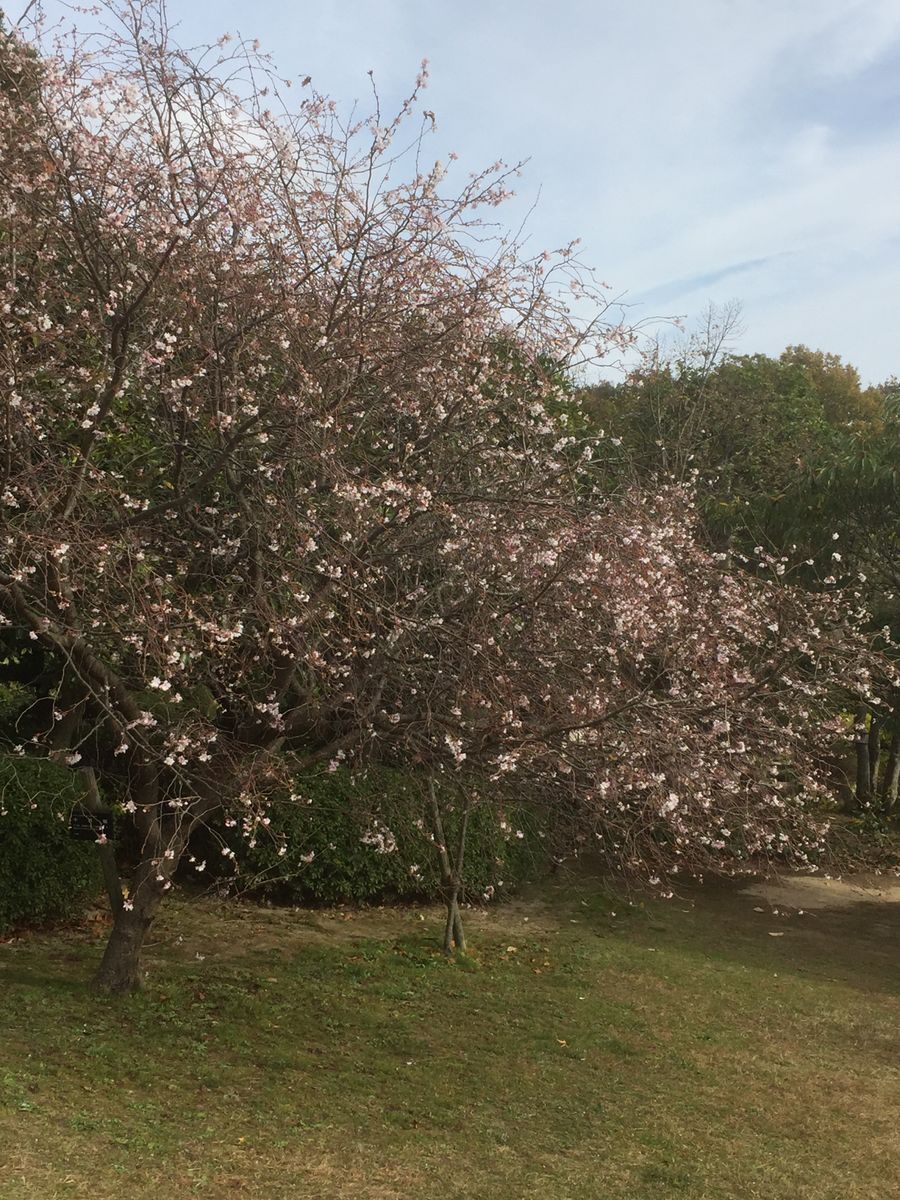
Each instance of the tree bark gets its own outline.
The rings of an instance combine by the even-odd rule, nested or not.
[[[882,779],[882,789],[881,794],[882,804],[885,810],[889,811],[896,806],[900,789],[900,730],[892,734],[885,768]]]
[[[124,901],[113,844],[108,841],[98,844],[98,849],[105,886],[114,918],[118,916],[123,907]]]
[[[446,843],[441,815],[433,779],[429,778],[428,790],[436,847],[441,865],[442,889],[447,909],[443,946],[444,953],[450,956],[455,949],[465,955],[467,947],[459,903],[462,883],[467,828],[471,802],[467,796],[460,829],[459,843],[455,863],[451,861],[449,850]]]
[[[447,918],[445,926],[443,946],[444,953],[449,956],[453,953],[454,947],[462,953],[466,950],[465,936],[463,931],[458,902],[458,889],[451,887],[446,894],[447,912]]]
[[[869,796],[874,799],[878,795],[879,769],[881,754],[881,720],[874,712],[871,715],[868,736]]]
[[[180,813],[168,812],[160,800],[159,779],[153,766],[140,764],[129,792],[136,803],[135,822],[143,840],[142,858],[135,875],[131,893],[116,913],[113,928],[101,962],[92,982],[92,989],[99,993],[120,994],[139,990],[142,981],[141,952],[147,935],[177,869],[191,833],[197,822],[222,805],[221,792],[210,784],[194,784],[205,793],[190,809]]]
[[[470,795],[466,793],[464,810],[461,823],[453,878],[455,888],[451,913],[456,949],[464,955],[467,951],[466,938],[462,922],[461,913],[458,902],[464,876],[464,870],[467,830],[471,805]]]
[[[870,797],[869,785],[870,781],[869,750],[866,723],[868,709],[865,705],[859,705],[855,717],[854,738],[856,757],[856,799],[859,806],[864,807],[868,804]]]
[[[156,879],[157,867],[145,862],[139,869],[140,879],[131,898],[121,906],[115,917],[113,928],[106,946],[103,957],[92,982],[92,991],[108,994],[125,994],[139,990],[142,982],[141,967],[141,953],[146,936],[158,911],[164,892],[164,882]]]
[[[114,923],[102,960],[92,982],[92,989],[99,993],[120,994],[137,991],[141,985],[141,952],[147,935],[183,853],[191,826],[190,819],[182,816],[174,826],[164,828],[170,822],[158,802],[159,793],[157,776],[147,768],[133,786],[132,793],[138,803],[135,819],[143,838],[142,859],[135,874],[131,893],[115,914]]]

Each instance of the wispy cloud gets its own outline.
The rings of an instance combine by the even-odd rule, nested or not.
[[[783,255],[773,255],[747,260],[664,283],[650,289],[633,298],[634,302],[651,305],[664,304],[677,298],[683,298],[699,293],[704,293],[728,280],[733,281],[737,277],[765,267],[777,259],[791,253],[785,251]]]

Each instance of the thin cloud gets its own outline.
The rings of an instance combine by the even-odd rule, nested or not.
[[[780,255],[773,255],[747,260],[716,269],[664,283],[632,298],[635,302],[646,304],[663,304],[681,297],[685,297],[697,292],[703,292],[725,281],[754,270],[764,267],[779,258],[787,256],[790,252],[785,252]]]

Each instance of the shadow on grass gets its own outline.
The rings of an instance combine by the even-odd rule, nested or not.
[[[511,936],[510,921],[550,917],[562,932],[627,942],[653,951],[687,955],[692,961],[735,965],[786,978],[822,980],[867,993],[900,994],[900,903],[861,901],[839,907],[802,910],[768,901],[748,892],[754,881],[725,879],[684,886],[672,900],[623,893],[586,868],[536,886],[510,906],[494,909],[471,937],[475,955],[492,942]],[[229,946],[223,958],[234,960],[224,974],[240,973],[242,987],[252,987],[252,977],[268,975],[279,966],[312,982],[319,975],[328,976],[339,959],[345,972],[365,977],[386,949],[412,966],[444,968],[432,931],[412,933],[402,918],[408,910],[397,910],[395,935],[366,943],[364,927],[350,939],[337,930],[332,941],[317,932],[308,942],[302,917],[290,929],[283,913],[262,909],[248,915],[274,927],[272,946],[252,938],[250,946]],[[88,997],[91,977],[102,953],[102,943],[61,934],[62,942],[45,935],[0,950],[0,980],[4,985]],[[164,940],[147,948],[151,987],[182,982],[198,965]],[[184,929],[190,921],[202,932],[207,919],[217,928],[218,915],[201,913],[190,902],[174,912],[175,925]],[[382,924],[390,923],[391,911],[378,914]],[[462,971],[472,964],[456,963]]]
[[[571,905],[585,915],[592,914],[600,929],[654,949],[672,948],[711,962],[729,963],[788,976],[825,980],[864,992],[900,996],[900,903],[866,899],[838,906],[805,909],[772,902],[750,892],[753,880],[716,879],[682,888],[679,895],[667,901],[634,895],[599,894],[597,880],[580,876],[560,887],[560,900],[569,892]]]

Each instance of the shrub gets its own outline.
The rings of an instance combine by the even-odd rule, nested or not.
[[[14,683],[0,682],[0,744],[10,749],[14,742],[20,739],[18,731],[18,722],[27,706],[32,699],[25,689]]]
[[[251,894],[284,902],[372,902],[384,899],[436,899],[440,892],[440,868],[430,835],[424,778],[408,771],[379,766],[357,774],[348,769],[300,777],[294,790],[306,803],[274,802],[268,827],[261,827],[249,840],[234,826],[207,832],[194,854],[205,853],[215,874],[230,876],[226,862],[234,862],[235,886]],[[503,895],[537,873],[545,859],[542,836],[535,814],[520,802],[513,801],[500,813],[495,804],[474,807],[469,820],[465,859],[465,893],[471,898]],[[447,791],[440,796],[447,840],[455,848],[461,812]]]
[[[36,923],[74,915],[87,897],[100,888],[100,872],[94,845],[71,840],[68,831],[68,814],[79,794],[77,784],[71,773],[47,761],[0,756],[0,931],[21,923]]]

